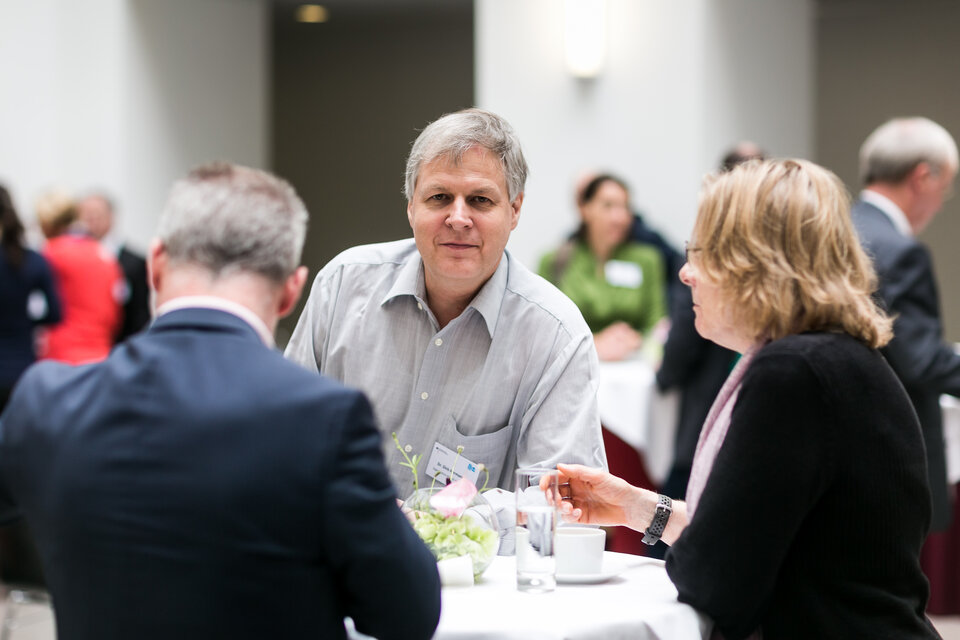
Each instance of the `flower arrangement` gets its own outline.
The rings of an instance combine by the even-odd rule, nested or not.
[[[420,489],[418,481],[418,467],[421,457],[418,453],[409,457],[409,445],[405,448],[401,446],[397,435],[393,432],[393,440],[405,459],[399,464],[410,469],[414,478],[414,492],[403,504],[415,530],[431,551],[438,562],[466,556],[471,560],[473,577],[475,582],[494,559],[499,547],[499,527],[492,507],[478,491],[474,483],[463,477],[443,487],[436,487],[437,476],[430,488]],[[458,458],[464,449],[461,445],[457,450]],[[490,473],[484,468],[488,479]]]

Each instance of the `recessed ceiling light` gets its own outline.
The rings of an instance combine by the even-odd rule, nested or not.
[[[325,6],[313,4],[306,4],[298,6],[296,13],[296,18],[298,22],[309,23],[322,23],[328,21],[328,12]]]

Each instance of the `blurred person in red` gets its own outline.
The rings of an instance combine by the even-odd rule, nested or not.
[[[36,213],[41,229],[47,240],[42,253],[50,263],[63,309],[63,322],[47,331],[40,345],[39,357],[77,364],[101,360],[108,355],[122,322],[121,303],[124,291],[124,279],[117,260],[93,238],[76,230],[77,209],[73,200],[61,191],[50,191],[39,198],[36,205]]]

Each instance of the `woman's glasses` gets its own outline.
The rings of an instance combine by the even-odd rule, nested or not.
[[[690,262],[690,253],[695,252],[701,251],[701,247],[691,246],[688,242],[684,242],[684,256],[685,262]]]

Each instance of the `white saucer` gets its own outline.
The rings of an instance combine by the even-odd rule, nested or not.
[[[617,576],[619,572],[613,571],[606,571],[602,573],[572,573],[568,574],[560,573],[557,574],[557,582],[564,584],[599,584]]]
[[[609,581],[635,565],[634,563],[614,554],[605,553],[604,561],[601,572],[593,574],[566,574],[558,573],[556,577],[557,583],[568,584],[597,584]],[[650,560],[645,558],[634,556],[632,560]]]
[[[564,584],[597,584],[605,582],[619,575],[620,571],[606,571],[596,574],[556,574],[556,582]]]

